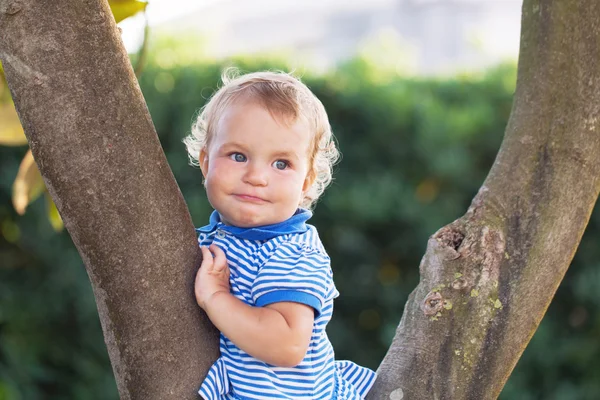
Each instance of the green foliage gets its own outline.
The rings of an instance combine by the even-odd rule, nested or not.
[[[365,60],[357,59],[324,76],[302,77],[326,106],[343,155],[334,182],[317,205],[312,223],[316,225],[331,256],[336,284],[341,293],[328,331],[338,355],[376,369],[390,343],[409,293],[418,284],[418,268],[428,237],[442,226],[463,215],[494,161],[511,107],[516,72],[513,65],[500,66],[478,76],[462,76],[444,80],[403,78],[377,68]],[[17,217],[10,203],[11,186],[24,149],[0,148],[0,399],[76,398],[81,399],[117,399],[117,395],[87,277],[67,233],[55,234],[46,218],[44,204],[37,201],[24,217]],[[600,299],[599,248],[600,215],[595,212],[573,264],[548,313],[506,387],[501,399],[591,399],[600,397]],[[200,171],[187,165],[187,156],[181,140],[189,131],[193,117],[218,86],[223,64],[189,62],[173,55],[169,62],[154,59],[139,80],[165,152],[197,226],[205,224],[211,211],[202,188]],[[268,68],[286,70],[285,65],[256,60],[237,60],[233,63],[245,71]]]
[[[39,200],[31,205],[30,212],[21,217],[17,215],[10,202],[12,183],[17,172],[20,161],[27,149],[0,147],[0,375],[0,400],[70,399],[102,399],[117,398],[116,388],[102,336],[96,308],[88,279],[79,256],[66,232],[55,233],[47,217],[46,202]]]

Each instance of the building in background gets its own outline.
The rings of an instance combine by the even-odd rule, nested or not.
[[[247,54],[284,52],[291,57],[292,63],[300,67],[328,68],[361,52],[366,52],[385,63],[396,62],[399,71],[416,74],[436,74],[478,69],[509,59],[517,59],[520,31],[521,0],[304,0],[300,2],[288,0],[223,0],[212,3],[185,16],[166,22],[156,28],[174,34],[193,31],[207,38],[202,51],[209,56],[220,58],[238,54]]]

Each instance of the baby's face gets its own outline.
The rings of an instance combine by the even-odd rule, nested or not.
[[[220,214],[224,223],[241,227],[255,227],[281,222],[291,217],[299,205],[304,191],[308,189],[312,181],[307,177],[309,169],[309,148],[311,140],[311,133],[305,123],[300,120],[288,126],[272,117],[268,110],[250,101],[241,101],[227,109],[222,116],[215,134],[208,149],[200,152],[200,164],[204,177],[209,202]]]

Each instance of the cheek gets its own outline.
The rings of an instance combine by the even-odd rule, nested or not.
[[[226,179],[230,175],[231,175],[234,169],[229,165],[227,165],[227,160],[222,160],[224,159],[216,158],[210,165],[208,173],[208,177],[212,179]]]
[[[279,189],[282,193],[286,193],[286,197],[293,197],[300,196],[303,190],[303,180],[300,175],[296,175],[292,177],[287,177],[284,179],[279,180]]]
[[[227,185],[228,178],[226,173],[227,169],[223,167],[222,163],[215,161],[210,164],[205,179],[205,187],[209,196],[213,195],[221,189],[224,189]]]

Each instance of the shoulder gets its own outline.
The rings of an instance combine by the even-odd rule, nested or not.
[[[315,228],[311,226],[306,232],[286,235],[281,236],[272,241],[269,245],[270,250],[259,268],[278,269],[283,274],[289,274],[295,272],[301,273],[303,271],[307,273],[311,271],[327,276],[331,275],[330,258],[320,240],[317,232]]]
[[[296,251],[300,251],[304,254],[310,253],[319,254],[328,257],[328,255],[320,239],[317,229],[312,225],[307,224],[307,231],[301,233],[286,235],[283,237],[278,247],[281,246],[290,249],[295,249]]]
[[[306,232],[282,235],[264,244],[269,250],[263,262],[259,265],[257,277],[253,284],[253,296],[256,305],[263,306],[274,302],[289,301],[306,304],[314,308],[318,316],[326,303],[338,295],[333,282],[333,275],[330,264],[330,259],[321,242],[315,228],[311,226]]]

